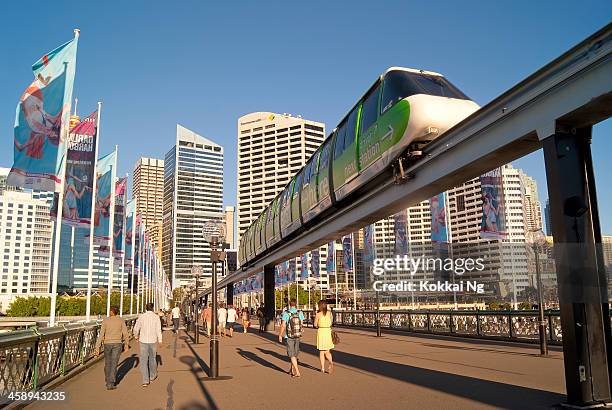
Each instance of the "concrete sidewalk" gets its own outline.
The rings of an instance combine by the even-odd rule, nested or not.
[[[538,347],[479,340],[454,339],[428,336],[385,335],[379,339],[371,332],[338,329],[342,340],[334,352],[335,370],[334,375],[320,374],[315,330],[307,329],[303,339],[301,356],[302,378],[292,379],[287,373],[289,366],[284,347],[278,343],[274,334],[235,333],[233,337],[220,340],[220,374],[232,376],[230,380],[215,381],[207,380],[209,350],[207,337],[201,337],[199,345],[193,345],[192,336],[181,331],[177,337],[170,332],[164,332],[164,346],[159,352],[159,378],[146,388],[141,387],[137,345],[121,357],[119,388],[105,391],[103,362],[98,363],[54,390],[66,392],[65,408],[76,409],[255,409],[373,408],[384,409],[514,408],[519,409],[548,408],[565,400],[562,353],[557,351],[544,358],[538,356]],[[57,409],[59,403],[39,402],[28,407],[34,409]]]

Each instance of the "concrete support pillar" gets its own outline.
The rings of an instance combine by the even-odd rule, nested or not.
[[[233,288],[233,283],[229,283],[226,288],[227,300],[227,304],[234,304],[233,292],[234,286]]]
[[[266,325],[265,326],[266,331],[274,331],[275,305],[275,269],[274,264],[270,266],[265,266],[264,271],[264,309]]]
[[[585,406],[611,400],[609,361],[611,334],[608,302],[607,281],[601,255],[601,238],[590,149],[591,127],[565,133],[558,133],[543,140],[550,206],[559,299],[560,304],[567,397],[570,405]]]

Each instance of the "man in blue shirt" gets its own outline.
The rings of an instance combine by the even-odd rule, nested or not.
[[[283,344],[283,340],[287,340],[287,354],[291,361],[291,367],[288,373],[293,377],[301,377],[298,367],[298,360],[300,339],[302,334],[304,316],[302,312],[297,310],[297,303],[295,299],[291,299],[289,305],[290,305],[289,309],[283,312],[281,320],[281,325],[278,337],[279,343]]]

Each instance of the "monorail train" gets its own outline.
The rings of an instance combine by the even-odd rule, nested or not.
[[[384,72],[330,134],[304,166],[280,193],[245,231],[240,242],[239,253],[239,266],[244,267],[270,250],[278,243],[289,238],[319,221],[323,214],[342,207],[352,194],[389,168],[405,151],[425,145],[477,110],[479,106],[438,73],[397,67],[392,67]]]

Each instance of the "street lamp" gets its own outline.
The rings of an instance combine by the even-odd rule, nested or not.
[[[536,279],[537,285],[538,308],[539,314],[539,334],[541,355],[547,355],[546,324],[544,317],[544,305],[542,283],[539,259],[539,252],[543,249],[546,244],[546,239],[544,233],[539,229],[530,230],[530,234],[528,239],[533,249],[535,256]]]
[[[195,291],[196,295],[195,302],[195,344],[199,344],[199,317],[198,313],[199,303],[199,279],[203,272],[202,266],[197,265],[193,265],[191,271],[191,272],[195,279]]]
[[[223,261],[226,255],[223,251],[223,246],[225,238],[225,223],[213,220],[205,223],[202,229],[204,240],[210,244],[211,250],[212,274],[212,311],[213,319],[211,323],[210,354],[210,378],[218,378],[218,373],[219,365],[218,361],[219,357],[216,319],[218,306],[217,295],[217,279],[216,268],[217,262]],[[221,244],[221,249],[219,252],[216,248]]]

